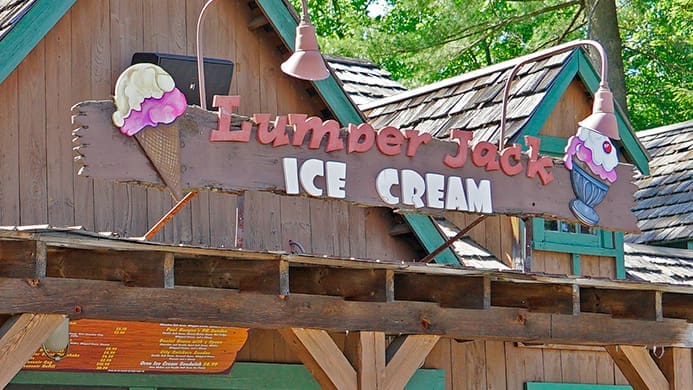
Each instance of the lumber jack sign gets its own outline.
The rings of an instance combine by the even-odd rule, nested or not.
[[[576,198],[570,172],[560,160],[538,155],[540,140],[534,137],[524,138],[530,150],[523,152],[519,144],[510,145],[501,150],[488,141],[471,144],[473,133],[453,128],[450,140],[440,140],[413,129],[399,129],[388,126],[377,130],[368,124],[348,124],[344,129],[335,121],[299,114],[276,116],[261,113],[246,118],[232,112],[241,105],[239,96],[215,96],[216,113],[196,107],[171,103],[175,107],[164,121],[139,121],[137,127],[126,124],[133,115],[117,106],[118,94],[116,89],[116,105],[111,101],[90,101],[73,106],[74,138],[81,175],[97,178],[167,187],[178,200],[184,190],[209,190],[237,193],[249,190],[269,191],[280,194],[342,200],[366,206],[381,206],[436,215],[445,212],[461,212],[537,216],[584,223],[568,206]],[[634,186],[628,178],[632,177],[632,166],[619,163],[613,173],[624,179],[612,183],[596,208],[599,220],[591,225],[611,230],[637,232],[636,219],[632,213]],[[164,95],[159,100],[173,99],[173,95]],[[146,97],[141,105],[143,112],[147,105]]]

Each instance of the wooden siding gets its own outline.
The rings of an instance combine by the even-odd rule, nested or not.
[[[195,55],[195,23],[204,1],[164,0],[82,0],[77,2],[0,86],[0,217],[0,225],[22,225],[83,226],[88,230],[116,232],[128,236],[142,236],[173,204],[166,192],[133,185],[88,179],[78,176],[73,161],[70,107],[76,102],[93,99],[106,99],[111,96],[115,79],[130,63],[133,52],[143,51]],[[244,200],[244,245],[250,249],[288,250],[288,239],[299,241],[309,253],[408,260],[417,257],[410,246],[388,236],[391,211],[362,209],[340,203],[302,198],[284,198],[268,194],[247,193]],[[264,29],[248,30],[248,23],[261,12],[244,0],[216,2],[206,17],[203,36],[205,56],[231,59],[236,65],[229,93],[242,95],[239,113],[248,115],[264,112],[275,114],[304,113],[325,117],[326,107],[318,96],[307,92],[311,84],[284,75],[279,68],[281,61],[289,55],[276,33]],[[155,237],[156,241],[223,247],[234,246],[238,196],[203,192]]]
[[[423,368],[437,368],[444,369],[446,373],[446,389],[498,390],[502,389],[519,390],[524,388],[524,383],[529,381],[567,383],[596,384],[627,384],[626,380],[607,352],[594,349],[564,346],[560,348],[554,347],[543,348],[519,346],[512,342],[441,339],[430,353],[424,364]]]
[[[592,104],[592,99],[583,83],[576,78],[570,84],[558,102],[540,130],[540,135],[567,138],[575,134],[576,129],[574,124],[582,120],[591,114]]]

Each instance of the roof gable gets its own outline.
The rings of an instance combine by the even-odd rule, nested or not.
[[[428,132],[440,138],[445,138],[453,127],[475,131],[474,141],[498,141],[503,87],[510,71],[514,66],[529,57],[525,56],[514,59],[373,102],[362,107],[364,111],[374,125],[381,126],[415,127],[419,130]],[[519,78],[512,85],[508,107],[506,136],[521,144],[525,135],[537,135],[572,81],[577,77],[593,95],[599,84],[597,74],[582,50],[577,50],[556,55],[523,66],[518,73]],[[648,174],[648,157],[644,148],[637,140],[625,114],[620,109],[616,114],[623,145],[631,162],[635,164],[641,172]]]

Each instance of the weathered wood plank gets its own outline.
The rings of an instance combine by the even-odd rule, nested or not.
[[[407,384],[413,374],[423,363],[428,354],[438,341],[441,336],[431,335],[409,335],[399,347],[387,364],[385,368],[385,384],[383,388],[388,390],[401,389]]]
[[[119,281],[128,286],[149,287],[164,287],[165,283],[164,274],[164,263],[167,253],[126,252],[108,251],[98,252],[74,249],[67,250],[61,249],[50,249],[49,256],[50,260],[47,266],[46,274],[50,277]]]
[[[669,382],[652,358],[646,348],[626,345],[605,346],[607,351],[618,366],[631,385],[636,390],[661,389],[665,389],[669,388]]]
[[[243,291],[253,291],[271,294],[280,294],[280,261],[267,261],[257,260],[253,261],[233,260],[212,257],[196,258],[180,257],[176,259],[175,274],[176,286],[190,286],[232,289],[239,289]]]
[[[664,317],[688,319],[688,321],[693,322],[693,304],[690,296],[686,296],[686,294],[668,293],[662,293],[662,313]]]
[[[36,241],[0,241],[0,276],[4,277],[19,278],[35,278],[36,270],[36,261],[35,263],[37,243]]]
[[[361,270],[319,267],[293,267],[290,272],[290,292],[295,293],[340,296],[350,300],[365,301],[386,301],[386,270]]]
[[[53,226],[74,226],[74,218],[73,158],[72,143],[72,127],[70,113],[70,108],[74,103],[70,91],[73,83],[71,71],[72,62],[71,53],[72,45],[70,37],[71,21],[69,15],[62,18],[45,37],[46,56],[51,65],[46,67],[46,113],[48,124],[46,134],[47,153],[46,158],[48,162],[47,169],[48,213],[48,223]]]
[[[516,307],[522,307],[534,311],[568,314],[573,313],[573,295],[572,286],[568,285],[554,285],[528,284],[496,281],[491,281],[491,305],[495,306]]]
[[[488,340],[485,342],[486,352],[485,360],[486,362],[486,367],[487,389],[491,390],[498,389],[507,389],[506,374],[506,362],[505,343],[501,341]]]
[[[605,315],[584,313],[578,316],[527,312],[521,309],[493,307],[485,310],[467,309],[443,309],[432,303],[395,301],[390,303],[345,301],[338,298],[299,294],[286,296],[197,287],[176,287],[172,289],[127,287],[118,282],[49,278],[35,288],[20,279],[0,278],[0,313],[37,312],[68,314],[75,318],[95,318],[160,322],[173,320],[178,321],[248,327],[278,328],[283,327],[309,327],[339,331],[371,330],[398,333],[431,334],[444,334],[459,338],[501,339],[572,344],[597,344],[622,343],[689,347],[693,346],[693,325],[683,320],[664,319],[653,326],[653,322],[612,318]],[[152,302],[175,302],[175,309],[167,305],[152,305]],[[75,306],[80,306],[80,314],[75,313]]]
[[[620,291],[616,290],[589,288],[581,288],[580,293],[581,312],[600,313],[610,314],[617,317],[628,318],[633,318],[657,320],[656,299],[656,295],[654,291],[634,291],[624,294]]]
[[[385,350],[386,344],[384,332],[349,332],[346,338],[345,354],[353,366],[356,370],[359,389],[382,389],[385,381]]]
[[[693,388],[693,358],[691,349],[677,348],[666,348],[660,358],[654,360],[670,384],[670,390],[681,390]]]
[[[452,353],[455,357],[453,364],[453,369],[455,372],[455,379],[454,388],[467,389],[471,390],[487,388],[487,366],[485,352],[485,342],[482,340],[464,341],[463,342],[453,341],[451,345]]]
[[[484,281],[482,277],[471,277],[462,279],[448,276],[442,276],[411,274],[395,274],[394,293],[395,300],[435,302],[444,307],[471,308],[481,309],[484,308]]]
[[[19,178],[19,190],[21,195],[20,210],[20,224],[27,225],[46,223],[48,219],[46,140],[46,113],[43,103],[45,99],[45,45],[42,40],[27,56],[18,67],[19,125]]]
[[[0,99],[3,103],[0,107],[0,123],[4,123],[0,130],[0,184],[0,226],[14,226],[20,224],[19,177],[19,112],[18,89],[18,72],[14,70],[0,85]]]
[[[6,322],[0,329],[0,388],[4,388],[42,344],[58,327],[62,323],[64,319],[63,315],[50,314],[23,314],[14,317]]]
[[[344,355],[326,331],[313,329],[291,328],[279,329],[279,331],[314,377],[323,388],[334,389],[358,389],[357,375],[354,369]]]

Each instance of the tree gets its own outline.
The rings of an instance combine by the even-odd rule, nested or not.
[[[386,0],[390,7],[386,14],[373,18],[368,16],[368,8],[375,0],[309,0],[324,52],[370,59],[393,74],[393,78],[411,87],[432,82],[571,40],[588,37],[599,41],[605,46],[610,62],[609,82],[624,109],[627,95],[631,118],[636,130],[684,120],[691,117],[691,67],[692,8],[690,0],[618,0],[618,10],[614,0]],[[322,16],[329,16],[327,24],[321,22]],[[614,61],[622,58],[626,68]],[[619,36],[624,43],[621,50]]]

